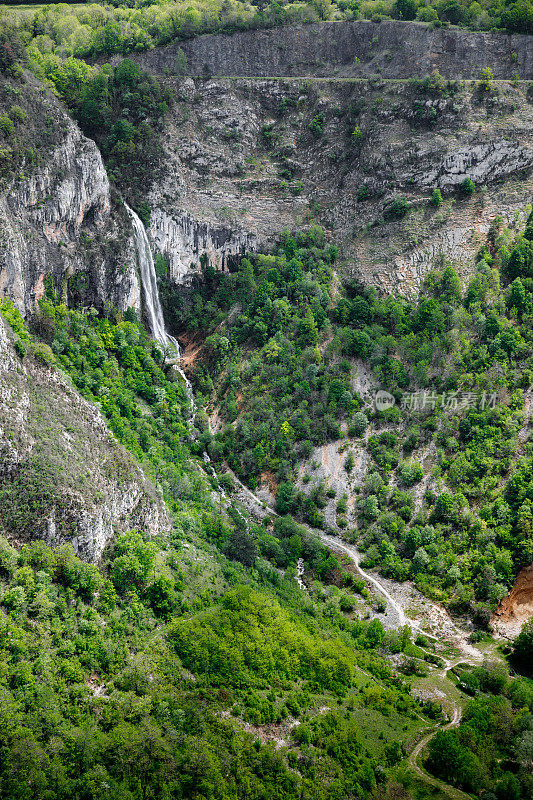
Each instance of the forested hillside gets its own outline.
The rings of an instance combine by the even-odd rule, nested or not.
[[[531,188],[531,88],[518,70],[530,70],[531,1],[469,3],[460,0],[312,0],[310,3],[240,3],[239,1],[7,5],[0,20],[0,798],[5,800],[528,800],[533,795],[533,212],[525,201]],[[391,37],[455,27],[445,46],[435,45],[448,66],[464,51],[477,71],[466,80],[418,73],[406,59],[406,79],[380,80],[382,64],[394,71],[403,51],[386,32],[365,43],[367,77],[341,76],[333,69],[349,49],[350,70],[361,59],[350,50],[353,26],[331,61],[320,56],[353,25],[366,32],[389,25]],[[222,60],[234,49],[233,78],[213,80],[202,46]],[[286,53],[289,38],[318,41],[304,56]],[[502,597],[510,607],[511,627],[497,627]],[[258,59],[249,58],[238,31],[249,31]],[[200,41],[193,76],[185,48]],[[288,39],[267,37],[292,24]]]
[[[475,273],[464,289],[451,265],[430,275],[416,304],[378,294],[349,281],[342,290],[333,283],[336,249],[325,245],[321,231],[285,237],[275,255],[244,259],[232,275],[207,274],[205,284],[187,309],[169,308],[168,318],[195,336],[201,331],[204,344],[195,375],[197,389],[224,423],[207,446],[214,461],[227,464],[253,489],[269,474],[277,487],[277,508],[319,528],[327,527],[321,510],[327,503],[327,488],[314,478],[311,463],[305,484],[296,486],[299,463],[332,438],[344,442],[346,473],[354,469],[353,447],[366,449],[371,460],[363,486],[358,478],[353,489],[360,495],[348,513],[347,498],[338,497],[336,526],[348,539],[364,544],[367,564],[398,580],[412,579],[433,598],[451,600],[457,609],[473,609],[481,620],[507,592],[518,570],[533,560],[533,541],[529,524],[531,455],[527,441],[532,355],[532,229],[530,216],[525,231],[515,234],[496,219],[486,244],[480,249]],[[354,387],[358,369],[369,366],[377,386],[390,392],[391,407],[383,410],[364,402]]]

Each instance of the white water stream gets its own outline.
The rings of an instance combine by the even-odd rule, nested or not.
[[[180,365],[181,351],[178,341],[167,332],[165,326],[163,312],[157,286],[157,275],[153,257],[145,228],[140,218],[126,203],[126,208],[132,219],[136,245],[138,265],[141,277],[141,284],[144,297],[144,305],[151,333],[158,344],[162,347],[167,361],[173,363],[184,381],[191,410],[189,422],[189,428],[193,427],[196,410],[192,385]]]
[[[194,436],[194,423],[196,412],[196,407],[192,385],[180,364],[181,350],[179,342],[166,331],[163,312],[157,286],[157,275],[149,241],[145,228],[140,218],[126,203],[126,208],[132,219],[136,245],[138,265],[141,277],[141,282],[144,299],[144,305],[151,333],[156,341],[163,349],[167,362],[172,364],[177,369],[185,384],[190,410],[190,414],[188,422],[190,434]],[[211,473],[216,483],[218,491],[223,498],[227,500],[225,491],[221,485],[208,453],[204,451],[203,457],[206,467]],[[236,507],[234,512],[241,520],[246,531],[249,531],[248,521]]]

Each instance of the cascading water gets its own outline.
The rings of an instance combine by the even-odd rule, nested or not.
[[[190,406],[189,428],[192,435],[196,410],[194,395],[191,383],[179,363],[181,352],[180,346],[176,339],[167,333],[165,326],[163,312],[157,286],[157,275],[148,237],[144,226],[140,218],[126,203],[126,208],[132,219],[137,253],[137,257],[145,303],[145,308],[151,332],[154,338],[163,349],[168,360],[174,364],[185,384]],[[227,500],[226,495],[221,485],[208,453],[204,451],[204,463],[211,473],[217,485],[218,490],[222,497]],[[235,513],[241,520],[246,530],[249,530],[248,521],[235,506]]]
[[[175,339],[166,332],[162,308],[157,287],[157,276],[150,246],[145,228],[140,218],[129,206],[124,204],[132,219],[136,244],[138,264],[141,276],[142,289],[144,294],[145,308],[150,328],[154,338],[162,347],[174,350],[179,358],[181,354],[179,345]]]
[[[183,380],[186,388],[191,410],[189,422],[189,426],[192,430],[196,410],[194,396],[191,383],[179,363],[181,356],[181,349],[176,339],[167,333],[165,326],[163,312],[157,286],[157,275],[148,237],[144,225],[139,217],[126,203],[126,209],[132,218],[137,254],[137,258],[149,327],[154,338],[162,347],[168,360],[172,360]]]

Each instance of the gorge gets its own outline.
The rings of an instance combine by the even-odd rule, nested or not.
[[[525,800],[531,796],[532,674],[533,451],[530,442],[533,382],[533,38],[502,23],[516,3],[501,11],[500,30],[474,30],[493,8],[413,2],[416,20],[397,19],[412,1],[255,6],[232,1],[164,2],[66,5],[7,10],[0,27],[0,798],[58,800],[430,800]],[[458,8],[472,20],[469,28],[447,24]],[[171,34],[154,47],[167,13]],[[210,20],[207,34],[193,35],[199,18]]]

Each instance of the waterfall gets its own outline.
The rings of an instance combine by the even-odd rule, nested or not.
[[[157,286],[157,276],[154,261],[145,227],[138,215],[124,202],[125,207],[132,219],[137,254],[137,258],[145,304],[145,308],[151,333],[158,344],[162,346],[167,357],[169,351],[174,354],[174,359],[170,359],[184,381],[191,411],[189,419],[189,427],[192,432],[196,410],[192,385],[179,363],[181,356],[181,349],[177,340],[166,332],[163,312]]]
[[[181,354],[178,342],[166,332],[162,308],[157,287],[157,276],[154,262],[149,242],[145,228],[140,218],[126,203],[126,208],[132,219],[137,253],[137,257],[145,303],[145,308],[151,332],[154,338],[162,347],[175,350],[179,358]]]
[[[166,358],[178,371],[184,382],[190,406],[190,415],[188,423],[191,436],[195,438],[194,424],[196,409],[192,385],[179,363],[181,352],[180,346],[176,339],[167,333],[165,326],[163,312],[157,286],[157,275],[148,237],[144,226],[140,218],[128,205],[124,204],[132,219],[134,230],[137,257],[145,303],[145,309],[151,333],[158,344],[162,346],[166,356],[170,350],[174,357]],[[219,482],[217,473],[213,466],[208,453],[204,451],[203,457],[206,467],[211,473],[217,485],[218,491],[226,501],[227,496]],[[235,506],[235,513],[241,519],[246,531],[249,531],[248,521]]]

